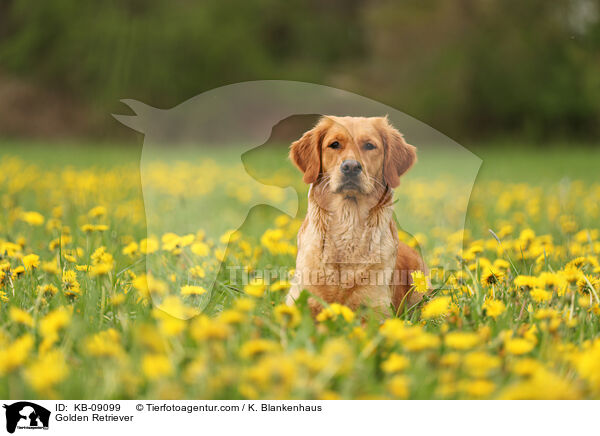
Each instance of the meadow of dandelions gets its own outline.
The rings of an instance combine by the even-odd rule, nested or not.
[[[0,397],[5,398],[76,398],[333,399],[342,398],[437,399],[476,398],[524,399],[529,398],[565,399],[600,398],[600,248],[599,227],[600,185],[573,181],[544,185],[483,181],[473,189],[466,228],[435,236],[447,243],[430,247],[428,235],[400,235],[407,243],[430,249],[430,276],[437,289],[418,306],[410,307],[382,323],[365,312],[356,313],[337,303],[325,308],[313,321],[303,299],[293,308],[283,304],[290,277],[285,273],[265,280],[252,273],[266,269],[290,271],[294,266],[296,233],[302,221],[267,211],[237,232],[226,230],[217,238],[208,237],[202,227],[188,233],[147,234],[138,167],[119,163],[110,168],[49,166],[5,156],[0,163]],[[445,207],[433,202],[451,199],[453,186],[450,180],[433,188],[437,195],[418,195],[427,192],[427,181],[413,181],[401,186],[423,215],[444,213]],[[146,260],[151,256],[167,264],[187,259],[185,279],[176,275],[158,278],[147,273]],[[195,194],[177,186],[175,174],[161,173],[160,167],[152,174],[157,184],[167,184],[171,195],[208,195],[211,188]],[[230,281],[223,265],[242,265],[250,280],[242,285]],[[242,203],[253,195],[233,183],[226,201]],[[414,292],[424,291],[424,276],[416,272]],[[209,271],[219,276],[213,288],[202,283]],[[438,268],[437,264],[452,265],[451,274]],[[237,169],[220,168],[234,177]],[[410,183],[421,184],[421,189],[408,189]]]

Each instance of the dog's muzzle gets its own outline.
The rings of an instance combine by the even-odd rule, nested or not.
[[[347,177],[356,177],[361,173],[362,169],[362,165],[358,161],[354,160],[346,160],[341,163],[340,169],[343,175]]]
[[[363,169],[361,163],[355,160],[344,160],[340,166],[340,171],[342,175],[341,185],[339,187],[338,192],[346,191],[357,192],[362,192],[362,185],[361,181],[359,177],[361,174]]]

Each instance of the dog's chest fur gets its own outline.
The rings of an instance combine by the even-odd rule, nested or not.
[[[296,267],[297,274],[295,288],[291,293],[296,294],[305,289],[327,302],[339,302],[355,309],[361,304],[366,304],[376,307],[385,307],[389,305],[390,297],[389,283],[396,261],[398,241],[393,218],[391,205],[373,208],[360,207],[358,203],[350,199],[344,199],[335,204],[329,204],[327,208],[320,207],[315,201],[309,201],[309,211],[298,236],[299,249]]]
[[[320,261],[325,264],[342,268],[346,265],[354,268],[363,265],[364,267],[373,266],[382,262],[381,256],[383,229],[371,221],[368,216],[362,216],[356,204],[351,202],[341,205],[339,210],[330,212],[319,218],[323,220],[322,226],[315,226],[315,231],[320,227],[324,229],[321,233],[322,244],[321,253],[314,253],[320,256]]]

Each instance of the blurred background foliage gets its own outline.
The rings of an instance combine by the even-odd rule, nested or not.
[[[56,0],[45,2],[30,0],[0,0],[0,136],[74,136],[109,137],[123,133],[124,128],[109,117],[110,112],[123,112],[120,98],[134,98],[160,108],[171,107],[204,91],[227,84],[248,80],[279,79],[313,82],[341,88],[381,101],[413,116],[457,140],[517,137],[539,142],[559,138],[574,138],[591,142],[600,137],[600,0],[410,0],[406,1],[378,0],[284,0],[200,0],[136,0],[104,1]]]

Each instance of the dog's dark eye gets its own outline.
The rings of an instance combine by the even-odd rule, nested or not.
[[[340,145],[338,141],[336,141],[332,142],[329,146],[330,147],[328,148],[337,149],[341,146]]]
[[[377,147],[373,144],[369,142],[368,142],[364,144],[363,148],[366,150],[372,150],[376,148]]]

